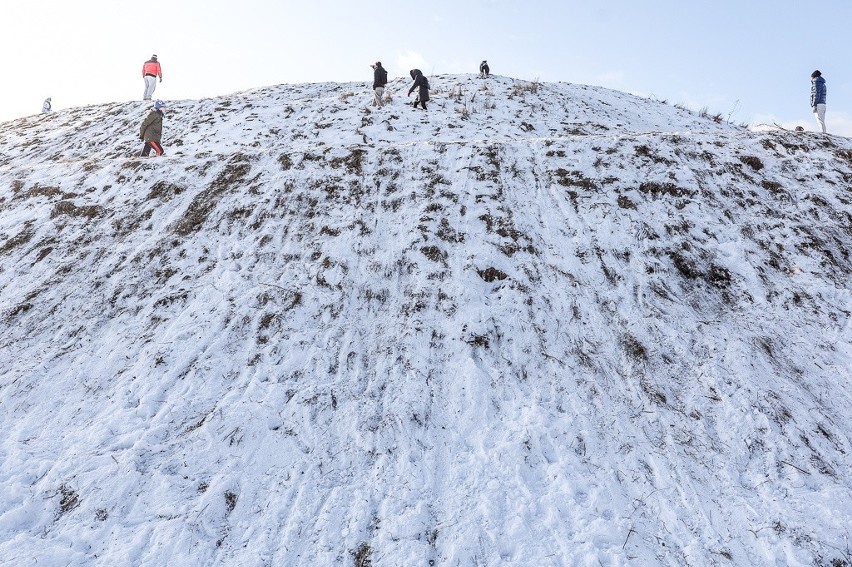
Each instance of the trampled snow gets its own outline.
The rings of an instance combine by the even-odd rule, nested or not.
[[[202,101],[171,101],[164,127],[165,158],[139,159],[138,125],[149,110],[142,101],[81,108],[0,124],[0,566],[274,566],[851,565],[852,481],[850,238],[852,234],[852,141],[839,137],[787,132],[749,132],[672,106],[596,87],[439,75],[426,113],[405,105],[407,82],[392,80],[388,105],[370,109],[370,90],[362,84],[281,85]]]

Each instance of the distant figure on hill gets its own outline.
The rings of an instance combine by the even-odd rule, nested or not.
[[[42,113],[48,113],[52,111],[51,97],[47,97],[43,103],[42,109]]]
[[[811,75],[811,93],[810,100],[812,109],[822,133],[826,133],[825,119],[826,105],[826,95],[827,93],[826,82],[819,70],[815,70]]]
[[[140,133],[140,139],[145,143],[140,157],[148,157],[152,148],[158,157],[165,154],[161,145],[162,129],[164,114],[166,107],[165,103],[157,99],[151,111],[141,124]]]
[[[151,58],[143,64],[142,73],[145,85],[143,100],[151,100],[156,87],[157,77],[161,83],[162,81],[162,70],[156,54],[153,54]]]
[[[378,107],[382,107],[382,99],[385,86],[387,83],[387,71],[382,66],[382,62],[378,61],[374,64],[370,66],[374,69],[374,74],[373,89],[374,91],[372,105]]]
[[[410,75],[414,81],[414,82],[408,92],[409,97],[415,89],[418,89],[418,93],[413,104],[413,108],[417,108],[418,103],[421,104],[423,110],[426,110],[426,103],[429,99],[429,82],[419,69],[414,69],[410,71]]]
[[[488,77],[490,73],[490,69],[488,64],[486,60],[483,60],[479,67],[480,73],[480,78],[486,78]]]

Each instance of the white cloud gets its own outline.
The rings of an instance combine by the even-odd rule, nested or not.
[[[405,50],[397,53],[395,60],[395,64],[399,73],[407,75],[409,70],[417,68],[423,70],[424,73],[429,73],[429,65],[423,56],[417,52],[409,50]]]

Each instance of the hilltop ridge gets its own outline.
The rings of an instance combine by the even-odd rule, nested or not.
[[[409,82],[399,78],[390,80],[385,93],[391,102],[380,110],[369,107],[370,91],[363,83],[324,83],[274,86],[198,101],[169,101],[163,141],[173,152],[188,156],[207,151],[225,154],[239,149],[256,150],[285,146],[292,147],[352,144],[475,141],[504,141],[584,135],[609,135],[687,131],[732,131],[734,127],[669,105],[602,88],[579,85],[525,81],[496,76],[484,81],[470,75],[439,75],[432,78],[433,104],[426,113],[404,105]],[[0,156],[17,156],[31,163],[61,159],[102,159],[137,155],[138,126],[150,106],[150,102],[138,101],[92,106],[23,118],[0,125]]]
[[[543,565],[849,565],[847,530],[852,518],[850,238],[852,234],[852,142],[843,138],[783,132],[754,133],[664,104],[592,86],[438,75],[427,113],[402,105],[407,81],[392,80],[390,105],[371,110],[365,84],[280,85],[199,101],[172,101],[163,136],[167,158],[138,159],[137,127],[147,109],[142,102],[101,105],[0,123],[0,429],[0,565]]]

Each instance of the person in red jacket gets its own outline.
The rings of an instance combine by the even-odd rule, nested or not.
[[[156,53],[151,58],[143,64],[142,74],[145,82],[145,89],[143,97],[143,100],[151,100],[153,94],[156,86],[157,77],[162,83],[162,72]]]

